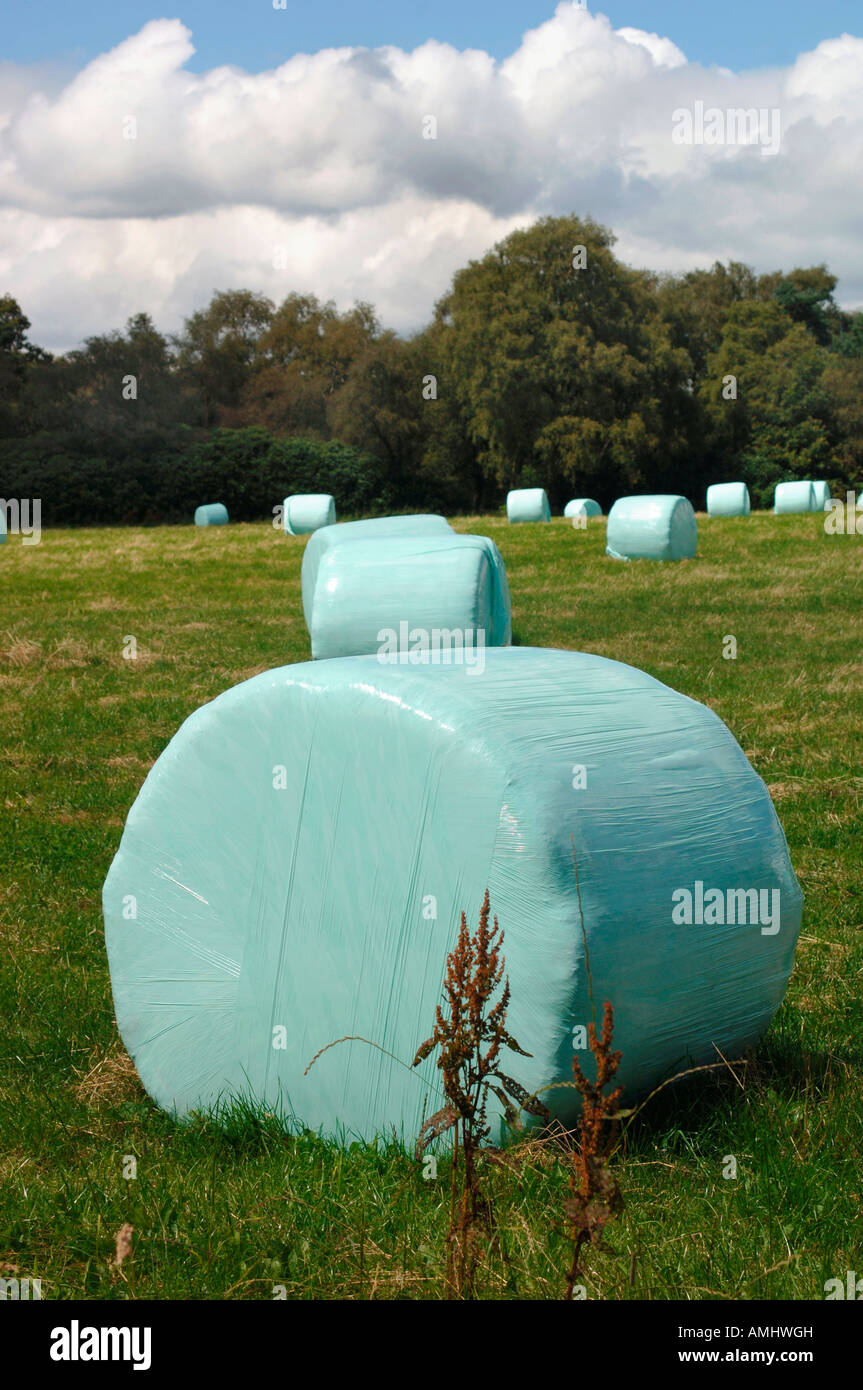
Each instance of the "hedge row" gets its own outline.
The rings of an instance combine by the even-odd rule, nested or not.
[[[275,438],[261,427],[236,430],[218,429],[205,439],[165,448],[163,441],[150,446],[142,438],[132,453],[107,447],[97,457],[78,452],[73,444],[50,436],[0,440],[0,495],[4,498],[41,498],[43,525],[155,524],[165,522],[191,522],[197,504],[223,501],[232,520],[263,519],[289,494],[297,492],[325,492],[334,494],[338,511],[345,514],[385,510],[398,505],[379,462],[355,448],[340,443],[296,438]]]

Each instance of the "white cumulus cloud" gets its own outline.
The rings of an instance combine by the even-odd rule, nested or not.
[[[216,289],[245,285],[279,298],[291,290],[311,291],[346,306],[356,297],[374,301],[386,323],[406,332],[425,321],[454,271],[511,230],[540,216],[574,211],[596,217],[618,233],[618,253],[633,263],[677,270],[733,256],[762,270],[826,261],[839,276],[842,302],[863,302],[859,247],[863,194],[856,172],[863,164],[863,39],[846,34],[824,41],[789,67],[741,72],[691,63],[669,37],[612,24],[576,3],[563,3],[504,60],[430,40],[414,50],[337,48],[291,57],[275,69],[253,75],[230,65],[192,74],[193,34],[177,19],[156,19],[64,81],[48,70],[0,64],[0,291],[14,293],[33,322],[33,339],[59,350],[146,309],[165,330],[174,329]],[[674,143],[674,112],[703,108],[763,110],[781,134],[777,152],[766,155],[759,143]]]

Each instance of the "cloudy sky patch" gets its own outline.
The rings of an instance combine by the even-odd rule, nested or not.
[[[356,297],[373,301],[385,323],[407,333],[423,324],[457,268],[536,216],[574,212],[606,222],[618,236],[617,254],[634,264],[675,271],[733,256],[762,271],[824,261],[840,276],[839,299],[849,307],[863,304],[863,273],[859,253],[863,223],[863,39],[844,34],[825,41],[787,67],[737,73],[689,62],[671,36],[612,26],[604,16],[565,2],[506,58],[430,40],[414,50],[329,48],[254,74],[227,65],[192,73],[193,35],[180,19],[155,19],[69,77],[47,68],[0,64],[0,290],[14,293],[33,322],[32,338],[58,351],[146,309],[164,331],[173,330],[215,290],[246,285],[279,299],[292,290],[313,292],[346,308]],[[674,143],[675,111],[763,108],[782,132],[777,153],[764,154],[761,143]],[[437,121],[436,139],[423,139],[430,115]]]

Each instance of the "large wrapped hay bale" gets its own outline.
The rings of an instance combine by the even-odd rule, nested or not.
[[[738,482],[711,485],[707,488],[706,501],[708,515],[712,517],[725,517],[748,516],[751,510],[749,491],[745,483]]]
[[[508,492],[506,502],[507,519],[511,524],[529,522],[549,522],[551,515],[547,494],[543,488],[514,489]]]
[[[313,1128],[371,1139],[394,1128],[407,1143],[440,1103],[435,1057],[410,1070],[416,1047],[430,1034],[462,908],[474,926],[485,888],[505,933],[504,953],[512,991],[508,1028],[532,1057],[507,1053],[507,1070],[529,1090],[569,1080],[575,1035],[591,1020],[586,956],[573,865],[574,848],[595,999],[612,1001],[626,1097],[637,1096],[688,1065],[735,1058],[763,1033],[784,995],[800,924],[801,895],[769,794],[730,732],[713,712],[636,669],[593,655],[526,648],[490,649],[481,678],[460,666],[382,666],[372,657],[291,666],[257,675],[194,712],[153,767],[131,811],[102,895],[117,1026],[144,1084],[157,1103],[182,1115],[242,1093]],[[566,1123],[580,1102],[573,1089],[556,1089],[542,1097]],[[350,1033],[377,1043],[341,1042],[304,1071],[319,1048]]]
[[[563,514],[565,518],[573,518],[580,515],[584,515],[589,518],[602,515],[602,508],[595,500],[588,498],[571,499],[566,505]]]
[[[412,632],[461,632],[462,640],[492,646],[507,645],[511,639],[510,597],[503,560],[493,542],[485,537],[457,535],[453,533],[357,540],[328,548],[318,562],[308,624],[314,659],[375,653],[381,646],[380,631],[396,632],[399,650],[404,648]],[[433,645],[441,645],[441,636],[427,639]]]
[[[299,494],[285,498],[283,504],[283,523],[286,534],[295,535],[309,534],[327,526],[336,524],[336,510],[334,497],[329,494]]]
[[[229,518],[227,509],[223,503],[215,503],[213,504],[204,504],[197,507],[194,514],[194,524],[199,526],[227,525]]]
[[[624,497],[616,501],[609,512],[607,528],[607,553],[615,558],[625,559],[642,558],[661,560],[679,560],[694,557],[697,547],[697,523],[694,511],[688,500],[682,496],[661,494]]]
[[[812,481],[813,493],[813,509],[817,511],[822,511],[826,509],[831,497],[829,485],[826,481],[822,480]]]
[[[815,495],[812,482],[808,480],[782,481],[775,486],[774,495],[774,514],[793,514],[807,512],[815,510]]]
[[[6,543],[7,539],[7,531],[6,514],[4,508],[0,508],[0,544]]]
[[[303,556],[301,576],[303,610],[307,628],[310,628],[312,597],[315,591],[318,567],[324,554],[334,546],[344,545],[347,541],[381,539],[397,537],[454,534],[451,526],[443,516],[436,514],[416,514],[378,517],[324,527],[314,533],[306,545]]]

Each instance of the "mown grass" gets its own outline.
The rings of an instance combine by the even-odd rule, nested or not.
[[[177,1124],[148,1101],[116,1036],[101,921],[100,891],[128,810],[150,766],[188,713],[242,678],[310,655],[298,594],[302,546],[263,524],[214,529],[94,530],[46,533],[38,546],[24,547],[15,536],[0,551],[0,687],[3,874],[0,883],[0,1264],[39,1279],[48,1298],[272,1298],[277,1285],[291,1298],[442,1298],[448,1203],[447,1161],[433,1181],[397,1146],[337,1148],[308,1133],[286,1134],[275,1119],[240,1105],[232,1115]],[[592,1253],[589,1298],[822,1298],[824,1281],[863,1268],[863,1104],[863,926],[860,739],[863,726],[863,538],[825,535],[821,518],[764,516],[701,523],[699,556],[683,565],[614,562],[604,556],[604,524],[509,527],[497,517],[461,518],[456,529],[493,535],[508,563],[516,642],[592,651],[635,664],[718,711],[771,789],[806,898],[803,929],[787,999],[750,1066],[693,1078],[662,1093],[629,1131],[616,1165],[627,1208],[609,1230],[609,1250]],[[560,1298],[568,1260],[562,1212],[567,1173],[548,1147],[535,1143],[483,1165],[496,1204],[499,1242],[481,1277],[484,1298]],[[119,1271],[110,1267],[115,1233],[125,1221],[134,1225],[134,1254]],[[737,637],[737,660],[723,660],[723,637]],[[123,1178],[125,1155],[137,1157],[137,1178]],[[123,659],[128,636],[138,643],[138,660]],[[737,1179],[723,1178],[729,1154],[737,1158]]]

